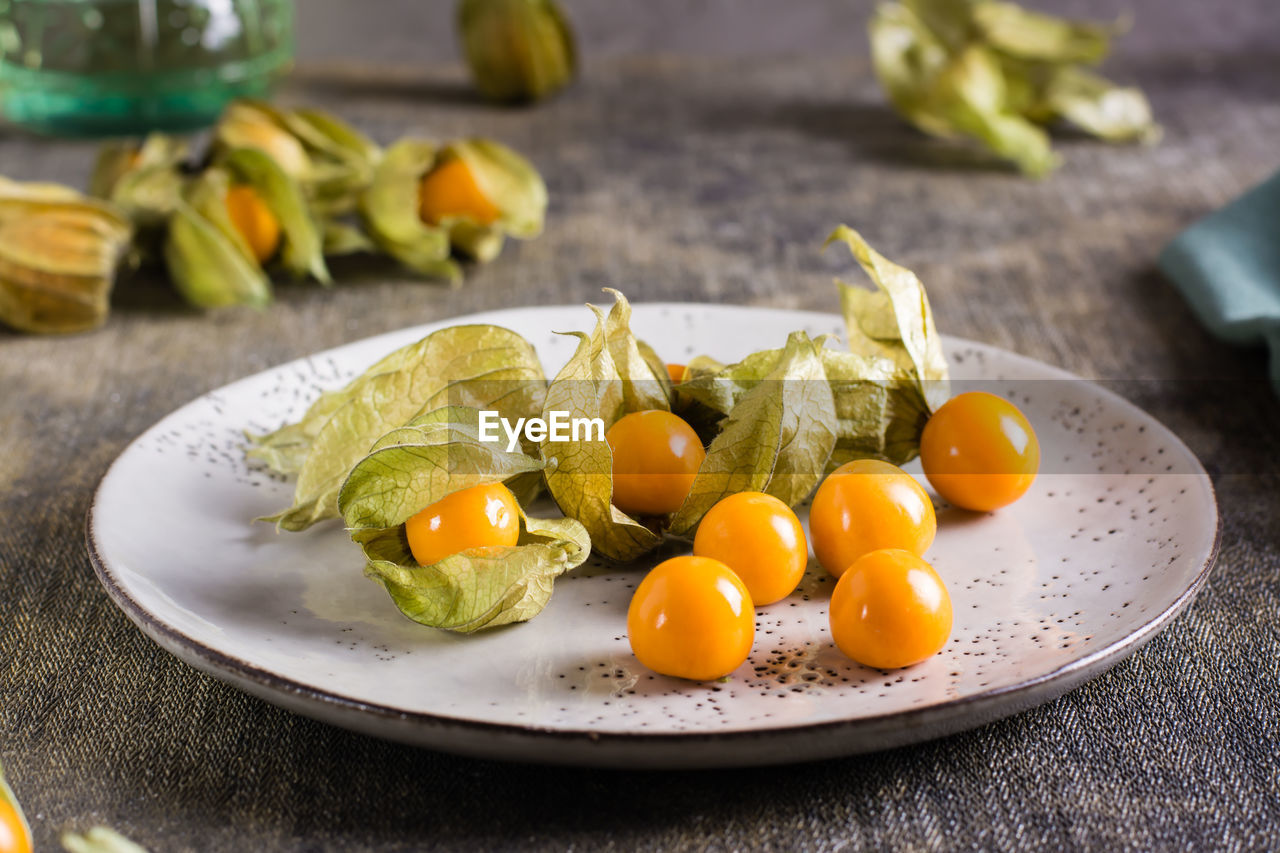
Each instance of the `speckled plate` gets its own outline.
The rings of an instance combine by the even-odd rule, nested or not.
[[[112,598],[147,635],[187,663],[284,708],[371,734],[455,752],[508,759],[621,766],[688,767],[790,762],[881,749],[971,728],[1055,698],[1134,652],[1182,611],[1205,581],[1216,551],[1218,519],[1211,483],[1192,453],[1160,423],[1112,393],[1049,366],[983,345],[947,340],[954,376],[1016,399],[1036,427],[1043,446],[1042,474],[1024,500],[993,515],[975,515],[940,506],[938,537],[927,556],[950,587],[956,616],[952,640],[935,658],[909,669],[885,672],[864,668],[839,655],[829,640],[825,605],[833,582],[814,564],[793,596],[760,610],[751,658],[724,683],[694,684],[651,674],[633,659],[625,635],[625,608],[644,567],[621,570],[593,562],[559,581],[548,609],[529,623],[465,638],[420,626],[401,616],[381,586],[363,577],[361,555],[336,522],[299,534],[282,534],[252,519],[288,505],[292,487],[247,467],[241,455],[242,431],[265,430],[297,416],[321,389],[338,385],[386,353],[438,327],[423,326],[363,340],[251,376],[205,396],[166,417],[127,448],[103,478],[88,520],[88,548],[98,576]],[[633,327],[672,361],[703,351],[730,361],[755,348],[781,345],[791,330],[840,331],[833,315],[698,305],[637,305]],[[593,320],[583,307],[547,307],[497,312],[453,321],[500,323],[530,338],[552,372],[568,358],[574,341],[551,331],[588,328]]]

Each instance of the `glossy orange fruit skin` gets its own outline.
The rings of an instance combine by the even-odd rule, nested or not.
[[[695,556],[681,556],[664,561],[650,571],[637,588],[628,609],[627,632],[633,653],[644,666],[660,674],[700,681],[720,678],[739,668],[749,655],[754,637],[754,613],[752,599],[744,584],[730,568],[717,560]]]
[[[14,807],[6,799],[0,798],[0,853],[32,853],[32,841],[22,821]]]
[[[685,373],[687,369],[686,365],[675,363],[667,363],[666,367],[670,381],[674,384],[678,384],[683,381]]]
[[[256,190],[250,185],[234,185],[228,190],[224,202],[228,217],[238,233],[243,237],[259,264],[264,264],[274,256],[281,244],[281,227],[279,221]]]
[[[420,565],[431,565],[453,554],[473,548],[511,546],[517,545],[520,529],[520,518],[518,506],[510,491],[500,483],[475,486],[457,491],[432,504],[405,522],[406,534],[413,556]]]
[[[624,415],[605,434],[613,455],[613,485],[612,502],[619,510],[636,515],[663,515],[675,512],[688,496],[699,468],[705,458],[705,452],[695,431],[681,418],[664,410],[648,410]]]
[[[916,554],[899,549],[885,549],[871,552],[856,560],[840,578],[833,592],[829,608],[830,629],[837,647],[848,657],[867,666],[888,670],[910,666],[930,658],[944,647],[950,635],[953,622],[952,604],[946,587],[934,569]]]
[[[756,606],[764,606],[783,599],[795,589],[803,576],[808,559],[808,547],[803,528],[795,514],[784,502],[773,496],[758,492],[743,492],[726,497],[715,504],[704,516],[696,532],[693,554],[714,559],[726,564],[742,581]]]
[[[419,187],[419,216],[427,224],[437,225],[448,216],[466,217],[481,225],[490,225],[501,216],[501,210],[488,199],[479,186],[470,168],[462,158],[454,158],[433,169],[422,177]]]
[[[1034,429],[1019,409],[1007,400],[985,392],[966,392],[951,399],[936,411],[927,422],[921,437],[921,461],[927,478],[939,495],[955,506],[976,511],[991,511],[1012,503],[1025,494],[1035,479],[1040,463],[1040,447]]]
[[[866,553],[885,548],[900,548],[921,556],[933,542],[937,527],[935,511],[927,493],[910,475],[893,465],[879,460],[863,459],[844,464],[831,473],[820,486],[812,501],[809,523],[814,553],[823,567],[834,576],[839,577],[849,565]]]

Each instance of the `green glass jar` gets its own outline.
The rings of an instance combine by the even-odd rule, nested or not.
[[[229,100],[240,96],[262,97],[291,64],[293,55],[293,0],[0,0],[0,111],[8,121],[41,133],[64,136],[102,136],[139,134],[152,130],[183,131],[211,125]]]

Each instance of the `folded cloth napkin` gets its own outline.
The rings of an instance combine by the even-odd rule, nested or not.
[[[1159,258],[1159,266],[1177,286],[1200,319],[1216,336],[1235,344],[1269,344],[1271,357],[1270,370],[1275,393],[1280,394],[1280,172],[1251,191],[1186,229],[1165,248]]]

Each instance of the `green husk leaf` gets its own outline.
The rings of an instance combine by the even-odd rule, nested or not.
[[[215,308],[236,305],[264,306],[271,301],[271,285],[243,238],[230,221],[224,202],[229,184],[227,173],[212,168],[192,182],[170,218],[163,247],[163,255],[170,277],[179,293],[192,305],[203,308]]]
[[[638,341],[642,354],[660,379],[666,378],[664,389],[668,395],[672,411],[684,420],[697,434],[705,446],[718,434],[720,423],[727,412],[714,409],[693,396],[684,394],[685,383],[694,378],[702,378],[724,368],[723,364],[705,356],[697,356],[685,366],[685,379],[678,383],[672,382],[666,369],[666,364],[659,355],[642,341]]]
[[[219,149],[256,148],[268,154],[290,178],[297,181],[311,208],[327,217],[354,210],[360,192],[368,186],[382,151],[378,146],[351,126],[331,114],[314,109],[282,110],[262,101],[241,98],[228,106],[214,131]]]
[[[987,49],[976,43],[954,50],[936,36],[912,7],[890,2],[878,7],[869,27],[876,73],[896,110],[925,133],[943,138],[969,137],[981,142],[999,156],[1014,161],[1023,172],[1036,177],[1047,173],[1057,164],[1045,132],[1011,109],[1010,95],[1000,61]]]
[[[420,140],[404,139],[390,146],[375,170],[371,184],[360,196],[359,207],[366,231],[378,246],[408,268],[428,276],[444,278],[455,282],[461,279],[461,271],[449,257],[451,247],[447,228],[424,223],[419,216],[419,182],[436,162],[438,149],[435,144]]]
[[[869,34],[875,73],[896,111],[928,134],[946,137],[953,133],[946,121],[934,115],[926,106],[936,78],[949,61],[950,50],[913,8],[901,3],[882,3],[877,7],[869,24]],[[948,3],[948,8],[960,5]]]
[[[1062,116],[1090,133],[1108,141],[1153,140],[1157,132],[1146,100],[1137,89],[1118,87],[1084,70],[1081,64],[1096,64],[1108,53],[1111,39],[1127,26],[1072,21],[1029,11],[1004,0],[906,0],[880,3],[868,26],[876,74],[896,111],[926,133],[945,139],[969,137],[1032,177],[1044,176],[1058,164],[1047,135],[1039,125]]]
[[[918,455],[920,436],[931,411],[918,383],[910,378],[903,378],[894,362],[825,348],[820,350],[825,374],[830,385],[835,404],[837,440],[827,467],[833,468],[852,460],[871,457],[901,466]]]
[[[1041,177],[1056,168],[1058,159],[1051,149],[1048,133],[1013,110],[1002,65],[990,50],[975,45],[967,48],[953,58],[938,74],[924,110],[953,134],[964,135],[980,141],[995,154],[1016,164],[1023,173],[1032,177]]]
[[[956,52],[975,39],[976,29],[973,14],[974,0],[902,0],[901,4],[913,15],[934,39],[949,52]]]
[[[359,395],[362,389],[373,377],[402,370],[421,359],[424,351],[423,339],[389,353],[341,389],[323,392],[299,421],[284,426],[268,434],[246,436],[252,445],[246,454],[248,458],[264,462],[277,473],[288,475],[298,473],[309,452],[313,441],[334,413],[348,402]]]
[[[70,853],[147,853],[146,849],[112,829],[104,826],[96,826],[82,834],[67,832],[61,836],[60,841],[64,849]]]
[[[499,218],[493,227],[519,239],[532,239],[542,232],[548,198],[546,187],[540,175],[529,161],[508,147],[489,139],[473,138],[447,144],[440,153],[440,163],[455,157],[464,160],[481,191],[500,211]]]
[[[824,248],[834,242],[843,242],[879,290],[873,292],[837,280],[848,334],[850,351],[870,359],[884,359],[896,366],[898,374],[895,378],[912,381],[933,410],[948,398],[948,368],[923,284],[911,271],[888,260],[873,249],[859,233],[842,224],[827,239]]]
[[[1160,138],[1161,128],[1154,120],[1149,102],[1139,88],[1120,86],[1092,72],[1079,68],[1067,67],[1056,70],[1051,76],[1042,95],[1042,104],[1047,111],[1072,123],[1091,135],[1110,141],[1154,143]]]
[[[464,633],[525,621],[537,615],[549,601],[555,578],[583,563],[590,554],[591,541],[584,526],[569,518],[547,519],[530,518],[521,510],[522,531],[516,546],[473,549],[456,554],[429,566],[419,566],[411,556],[403,526],[381,529],[374,528],[355,530],[351,536],[363,547],[367,560],[365,574],[382,582],[398,608],[413,621],[433,627]]]
[[[919,435],[930,412],[918,383],[888,358],[827,348],[823,338],[815,343],[834,402],[836,443],[828,469],[856,458],[873,457],[901,465],[918,454]],[[695,398],[700,404],[725,415],[776,366],[783,351],[774,349],[753,353],[737,364],[721,367],[718,373],[705,373],[680,386],[680,393]],[[715,361],[707,359],[708,368]]]
[[[481,263],[491,261],[501,250],[506,234],[525,240],[541,233],[547,202],[546,188],[539,174],[523,157],[499,143],[483,139],[460,140],[441,147],[427,141],[404,139],[391,146],[374,172],[372,182],[360,197],[360,210],[368,233],[381,248],[409,268],[427,275],[459,280],[461,271],[448,255],[454,250]],[[423,177],[451,160],[463,160],[481,193],[498,209],[498,218],[492,223],[481,223],[466,215],[446,216],[437,224],[423,222],[420,215],[420,188]]]
[[[24,182],[16,181],[0,175],[0,197],[35,202],[61,202],[86,200],[84,195],[72,188],[64,185],[50,182]],[[91,204],[97,203],[90,200]]]
[[[251,185],[280,224],[282,239],[280,254],[281,265],[295,277],[302,278],[310,275],[323,284],[331,284],[331,278],[323,258],[321,235],[307,208],[306,202],[299,187],[268,154],[257,148],[239,148],[226,153],[221,163],[238,181]]]
[[[93,328],[104,322],[109,311],[109,297],[117,268],[131,241],[131,225],[114,206],[85,196],[60,185],[17,183],[0,177],[0,322],[19,330],[38,333],[72,333]]]
[[[31,847],[31,829],[19,802],[5,778],[3,767],[0,767],[0,801],[6,802],[11,806],[18,817],[20,823],[25,831],[27,846]]]
[[[328,215],[345,213],[356,209],[359,194],[370,184],[377,164],[382,156],[381,148],[350,125],[331,114],[320,110],[306,108],[279,113],[281,122],[302,141],[311,154],[312,167],[303,184],[314,208]]]
[[[536,416],[541,412],[545,378],[533,347],[516,333],[496,326],[472,325],[445,328],[387,357],[342,390],[321,396],[299,423],[255,440],[247,455],[289,468],[298,467],[293,506],[267,519],[288,530],[302,530],[318,521],[338,515],[338,495],[349,473],[383,435],[420,415],[448,405],[495,409],[508,419]]]
[[[685,384],[698,379],[714,375],[725,369],[726,365],[710,356],[704,355],[697,355],[686,363],[686,376]],[[682,385],[682,393],[684,389]]]
[[[639,339],[635,339],[637,350],[648,366],[650,371],[662,388],[663,395],[669,404],[673,398],[673,385],[665,362],[658,352],[646,342]]]
[[[325,219],[321,225],[323,254],[328,257],[377,252],[377,246],[360,227],[333,219]]]
[[[458,27],[464,52],[477,89],[487,98],[498,101],[539,100],[562,88],[573,78],[576,65],[576,48],[572,30],[563,12],[554,0],[463,0],[458,7]]]
[[[177,168],[166,165],[153,165],[134,169],[125,174],[117,181],[109,200],[120,207],[138,228],[159,228],[176,209],[187,180]]]
[[[140,142],[132,140],[106,142],[100,147],[90,179],[88,192],[92,196],[106,200],[111,200],[120,179],[135,170],[158,166],[176,168],[186,159],[190,150],[186,141],[160,133],[150,133]]]
[[[1108,25],[1069,20],[1025,9],[1014,3],[997,0],[976,0],[971,7],[972,20],[979,33],[991,47],[1018,58],[1058,63],[1075,63],[1096,64],[1102,61],[1109,51],[1112,37],[1127,28],[1123,23]]]
[[[451,248],[458,253],[479,263],[488,263],[499,255],[505,243],[505,234],[498,227],[481,225],[462,219],[453,219],[447,229]]]
[[[309,148],[370,175],[372,167],[382,156],[382,148],[352,126],[331,113],[313,108],[302,108],[291,111],[285,111],[280,114],[280,121]]]
[[[645,356],[641,343],[630,330],[632,311],[629,302],[621,292],[606,287],[603,291],[613,296],[616,301],[605,319],[603,337],[621,381],[624,412],[654,409],[665,409],[669,407],[669,381],[664,364]]]
[[[224,111],[214,129],[215,140],[219,147],[228,150],[247,148],[259,149],[269,155],[285,173],[297,180],[308,180],[313,173],[314,165],[303,143],[285,128],[280,112],[265,102],[244,99],[231,102]]]
[[[721,431],[712,442],[686,501],[671,521],[670,530],[677,535],[689,535],[712,506],[726,496],[745,491],[764,491],[791,505],[799,504],[818,484],[836,441],[836,413],[830,385],[826,381],[818,346],[803,332],[794,332],[783,349],[770,351],[774,365],[742,393],[733,405]],[[748,372],[759,373],[762,353],[751,357],[752,366],[735,371],[738,378]]]
[[[623,294],[610,290],[616,300],[607,317],[596,306],[589,306],[598,320],[592,334],[571,333],[579,339],[578,348],[547,389],[544,418],[554,411],[566,412],[571,417],[600,417],[608,430],[621,416],[636,411],[669,408],[662,384],[642,354],[629,326],[630,306]],[[614,560],[628,561],[658,546],[662,536],[612,505],[612,453],[606,441],[553,441],[550,437],[541,444],[541,456],[546,465],[545,478],[549,492],[565,515],[583,522],[597,551]]]
[[[111,202],[121,209],[138,228],[155,228],[163,225],[176,207],[185,183],[181,165],[189,155],[186,142],[158,133],[149,134],[141,143],[133,141],[105,143],[100,149],[89,183],[89,194]]]
[[[391,431],[376,442],[369,454],[355,465],[342,487],[338,498],[339,510],[349,528],[390,528],[401,524],[422,509],[456,491],[484,484],[502,482],[516,476],[542,470],[542,463],[518,450],[506,451],[507,437],[498,430],[498,441],[482,441],[479,410],[461,406],[447,406],[414,419],[405,426]]]
[[[759,350],[734,364],[726,366],[707,357],[696,358],[690,365],[698,364],[696,372],[680,386],[680,393],[726,416],[746,393],[755,387],[774,370],[782,353],[781,349]]]

